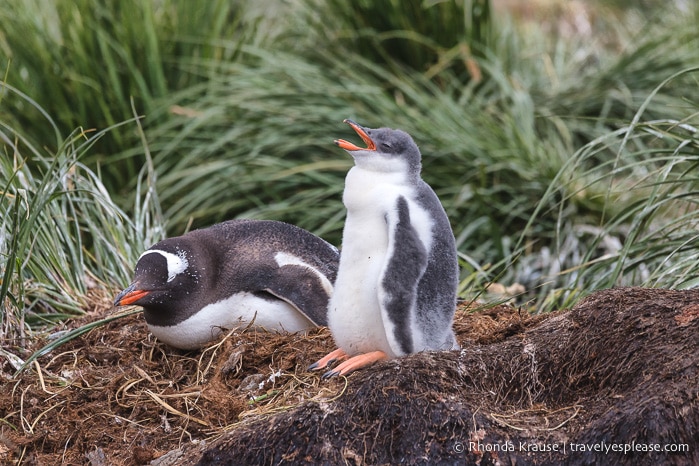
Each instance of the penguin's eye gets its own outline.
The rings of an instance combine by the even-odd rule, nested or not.
[[[393,148],[392,147],[389,143],[386,143],[384,142],[380,144],[381,148],[385,151],[389,151]]]

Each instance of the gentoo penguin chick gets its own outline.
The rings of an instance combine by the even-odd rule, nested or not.
[[[421,153],[412,138],[405,132],[388,128],[372,129],[365,128],[350,120],[345,120],[368,146],[364,149],[344,140],[338,140],[334,143],[349,152],[355,164],[347,174],[343,202],[347,209],[338,273],[328,310],[328,325],[338,349],[310,366],[311,371],[321,369],[336,361],[345,360],[339,366],[325,373],[324,377],[343,375],[378,360],[399,357],[424,350],[447,350],[459,348],[452,329],[458,282],[458,268],[455,241],[447,216],[438,198],[430,186],[421,179]]]
[[[159,242],[141,255],[136,266],[133,282],[115,298],[114,305],[142,305],[149,329],[158,339],[176,348],[193,349],[201,347],[221,334],[223,330],[250,323],[267,329],[295,332],[327,324],[327,306],[337,271],[339,256],[337,249],[308,231],[282,222],[255,220],[232,220]]]

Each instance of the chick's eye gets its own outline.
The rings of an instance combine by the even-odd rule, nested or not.
[[[380,145],[383,150],[389,150],[393,147],[388,143],[381,143]]]

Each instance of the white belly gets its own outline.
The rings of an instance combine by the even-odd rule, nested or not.
[[[359,241],[343,242],[340,264],[334,292],[329,303],[328,324],[337,345],[349,354],[354,354],[380,350],[392,354],[386,338],[378,296],[378,287],[380,276],[385,260],[387,237],[383,220],[368,228],[367,222],[362,222],[362,230],[355,230],[349,217],[344,228],[347,233],[357,232]]]
[[[343,200],[348,210],[344,228],[339,268],[334,291],[329,303],[328,314],[328,324],[336,344],[350,355],[379,350],[383,351],[390,357],[396,357],[389,344],[387,339],[379,301],[379,287],[388,249],[388,229],[385,217],[386,213],[395,206],[397,196],[405,194],[400,186],[389,182],[380,175],[376,175],[354,167],[348,175]]]
[[[238,293],[229,298],[206,306],[183,322],[173,326],[164,326],[148,325],[151,332],[161,341],[171,346],[182,349],[196,349],[217,338],[225,331],[238,327],[244,327],[254,320],[254,326],[272,330],[296,332],[312,328],[314,324],[293,307],[284,301],[278,300],[271,301],[260,298],[249,293]]]

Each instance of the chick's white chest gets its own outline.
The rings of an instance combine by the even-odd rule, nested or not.
[[[338,346],[351,354],[380,350],[384,351],[391,357],[395,356],[389,346],[382,318],[379,300],[379,290],[382,271],[387,258],[389,235],[386,219],[389,211],[395,208],[398,197],[412,198],[411,190],[400,175],[374,172],[355,167],[348,173],[343,199],[347,210],[339,268],[333,295],[329,304],[328,323]]]

